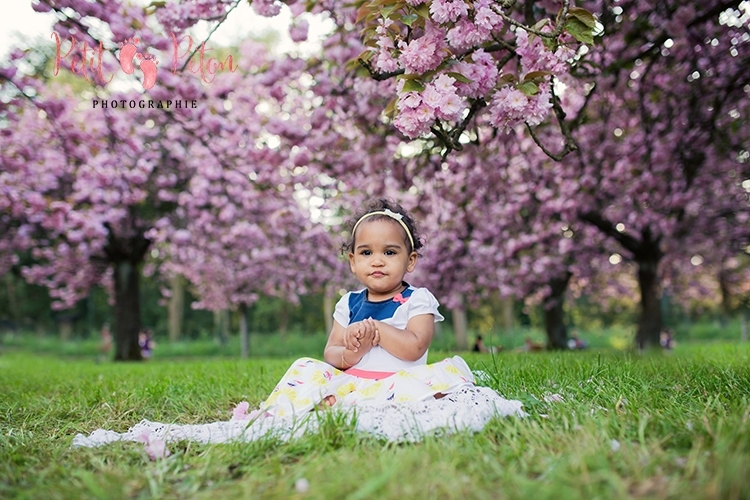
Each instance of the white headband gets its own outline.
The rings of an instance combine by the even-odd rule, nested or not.
[[[408,227],[403,220],[402,220],[404,216],[402,214],[394,212],[386,208],[381,211],[375,211],[364,214],[355,224],[352,230],[352,235],[354,235],[359,224],[365,219],[371,216],[376,215],[385,215],[397,221],[403,228],[405,230],[411,244],[413,251],[415,248],[414,241],[410,231]]]

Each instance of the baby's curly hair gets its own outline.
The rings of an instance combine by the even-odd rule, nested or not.
[[[405,235],[405,241],[409,254],[413,251],[417,251],[423,247],[422,237],[412,216],[402,207],[397,203],[391,200],[382,198],[369,201],[364,208],[353,215],[347,222],[347,226],[349,230],[349,238],[342,244],[341,251],[343,255],[354,251],[354,241],[355,235],[353,230],[358,221],[365,215],[369,213],[388,210],[403,215],[402,222],[404,222],[410,233],[414,242],[413,247],[407,235]],[[388,219],[393,220],[390,216],[382,214],[377,214],[368,217],[368,220],[377,220]]]

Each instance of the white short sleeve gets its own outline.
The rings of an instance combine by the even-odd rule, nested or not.
[[[349,325],[350,318],[349,303],[351,292],[346,292],[337,303],[334,310],[333,317],[336,322],[345,327]]]
[[[408,308],[408,319],[423,314],[432,314],[436,323],[444,320],[438,309],[439,303],[433,294],[427,288],[416,288],[407,302]]]

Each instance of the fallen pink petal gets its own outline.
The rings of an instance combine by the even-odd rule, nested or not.
[[[248,414],[249,404],[247,401],[241,401],[233,410],[233,415],[232,420],[247,420],[252,417]]]
[[[150,438],[146,444],[146,451],[150,459],[153,461],[160,459],[165,458],[172,454],[166,446],[166,442],[162,439],[156,438]]]

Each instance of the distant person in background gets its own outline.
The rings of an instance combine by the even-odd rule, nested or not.
[[[100,337],[99,354],[98,361],[103,361],[108,358],[112,348],[112,337],[109,324],[105,323],[102,327],[100,333]]]
[[[488,350],[486,346],[485,346],[483,342],[483,338],[481,335],[477,335],[476,340],[473,346],[472,351],[473,352],[479,352],[484,353],[488,352]]]
[[[667,350],[670,350],[677,346],[676,345],[673,332],[670,328],[666,328],[661,331],[660,336],[660,343],[661,347]]]
[[[571,336],[568,340],[568,348],[572,350],[582,350],[588,348],[588,343],[579,337],[576,331],[574,331]]]
[[[139,345],[141,350],[141,354],[144,359],[149,359],[153,353],[153,349],[157,346],[153,339],[152,329],[145,328],[140,331],[139,336]]]

